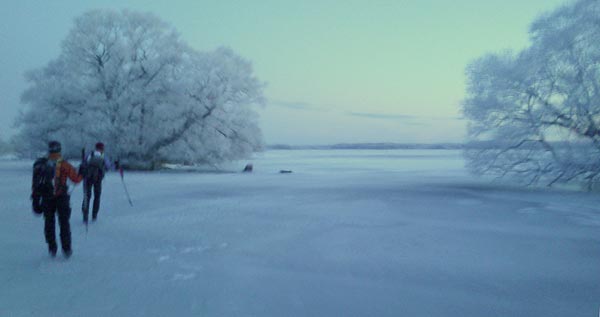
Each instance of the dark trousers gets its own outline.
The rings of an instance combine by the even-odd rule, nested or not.
[[[49,248],[49,250],[56,252],[57,248],[55,223],[58,215],[58,219],[60,230],[60,238],[63,251],[71,251],[71,234],[69,221],[71,213],[70,202],[69,204],[70,199],[68,195],[61,195],[61,196],[44,199],[43,203],[45,224],[44,228],[45,238]]]
[[[83,202],[82,209],[84,220],[88,220],[90,202],[92,194],[92,190],[93,188],[94,197],[92,213],[92,218],[95,219],[99,211],[101,195],[102,191],[102,178],[95,181],[91,181],[85,180],[85,196]]]

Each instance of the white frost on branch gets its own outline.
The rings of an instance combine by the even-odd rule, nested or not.
[[[531,46],[518,53],[489,54],[474,61],[467,68],[467,96],[463,105],[464,114],[470,121],[469,132],[473,141],[487,141],[487,145],[465,151],[469,166],[474,172],[506,176],[514,176],[531,184],[541,182],[550,185],[557,183],[578,182],[591,187],[600,179],[600,1],[581,0],[542,16],[533,23],[530,30]]]
[[[174,29],[153,15],[127,11],[94,10],[85,14],[75,20],[75,25],[62,44],[61,55],[43,68],[29,72],[26,76],[31,86],[22,94],[22,101],[29,106],[17,122],[21,129],[17,142],[22,148],[43,150],[49,139],[61,140],[70,155],[75,155],[80,147],[101,140],[105,142],[114,156],[126,159],[141,166],[153,166],[166,161],[176,163],[212,163],[243,158],[262,147],[262,139],[254,106],[264,103],[263,90],[264,84],[257,79],[250,63],[226,47],[209,52],[196,51],[181,40]]]

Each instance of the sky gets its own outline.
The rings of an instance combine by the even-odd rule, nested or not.
[[[153,13],[175,27],[187,43],[199,50],[210,50],[226,45],[253,63],[256,75],[266,83],[266,105],[258,108],[261,127],[266,144],[290,144],[294,145],[373,142],[424,143],[464,142],[467,122],[461,117],[460,104],[465,95],[465,67],[472,60],[487,53],[522,49],[528,45],[528,25],[540,14],[563,4],[565,0],[398,0],[394,1],[316,0],[298,1],[278,0],[234,1],[220,0],[157,1],[127,0],[110,1],[90,0],[28,0],[14,1],[2,0],[0,7],[0,136],[6,138],[17,133],[13,123],[24,107],[20,102],[20,96],[27,86],[23,75],[26,71],[44,66],[59,55],[61,42],[72,26],[74,18],[89,10],[101,8],[127,9]]]

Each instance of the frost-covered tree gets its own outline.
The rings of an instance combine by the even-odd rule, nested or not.
[[[1,134],[0,137],[0,154],[7,154],[5,153],[9,152],[9,147],[8,143],[5,140]]]
[[[76,155],[81,147],[102,140],[112,154],[138,166],[154,167],[161,162],[194,163],[211,163],[243,158],[261,147],[261,135],[253,106],[263,102],[263,84],[255,77],[250,63],[224,47],[211,52],[198,52],[184,43],[173,28],[153,15],[127,11],[94,10],[76,19],[74,26],[63,43],[60,55],[43,68],[29,72],[26,76],[31,86],[22,94],[22,102],[29,106],[17,122],[21,129],[17,144],[26,149],[44,149],[49,139],[60,139],[69,155]]]
[[[530,183],[542,182],[549,185],[557,183],[578,182],[592,187],[600,177],[600,0],[580,0],[539,17],[530,27],[531,45],[519,53],[489,54],[474,61],[467,68],[468,88],[463,107],[464,114],[470,121],[469,132],[473,141],[488,141],[483,145],[479,143],[479,148],[466,151],[469,166],[474,172],[501,175],[511,175]]]

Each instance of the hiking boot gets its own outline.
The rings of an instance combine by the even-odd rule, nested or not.
[[[48,251],[50,256],[53,258],[56,257],[57,252],[57,248],[55,247],[49,247]]]
[[[70,249],[68,250],[63,250],[63,254],[66,259],[67,257],[67,259],[71,257],[72,253],[72,250]]]

